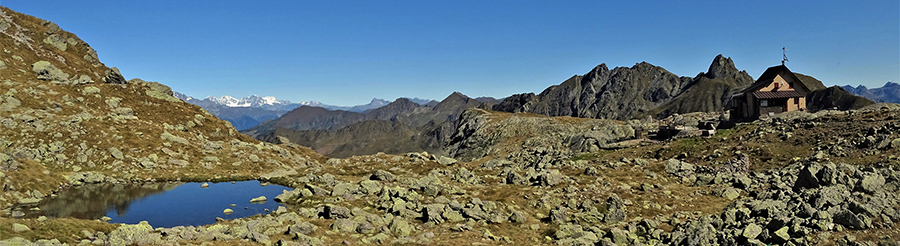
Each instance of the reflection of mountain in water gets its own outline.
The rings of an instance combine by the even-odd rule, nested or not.
[[[124,216],[129,206],[132,202],[148,196],[171,190],[185,183],[148,183],[144,184],[90,184],[71,188],[58,193],[57,197],[50,199],[46,199],[39,204],[40,211],[25,211],[29,217],[36,217],[42,215],[50,217],[71,217],[85,219],[97,219],[106,215],[109,208],[115,208],[117,213],[120,217]]]

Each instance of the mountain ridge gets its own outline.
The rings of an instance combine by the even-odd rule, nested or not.
[[[868,88],[862,84],[856,87],[849,85],[840,86],[844,89],[853,94],[867,98],[875,102],[900,103],[900,84],[890,81],[885,83],[882,87],[872,88]]]

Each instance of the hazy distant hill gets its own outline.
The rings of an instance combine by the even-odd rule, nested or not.
[[[485,103],[455,91],[441,102],[423,105],[406,98],[400,98],[385,106],[362,113],[307,107],[301,107],[285,114],[277,119],[267,122],[241,132],[265,141],[276,141],[278,136],[286,137],[294,143],[310,147],[319,152],[334,157],[343,157],[381,152],[390,153],[400,153],[424,151],[439,153],[442,149],[442,143],[451,134],[458,116],[466,109],[481,106]],[[481,98],[488,103],[493,103],[492,98]]]
[[[861,85],[855,87],[847,85],[841,87],[853,94],[867,98],[875,102],[879,102],[900,103],[900,84],[892,82],[887,82],[884,86],[877,88],[872,88],[870,89],[865,86]]]

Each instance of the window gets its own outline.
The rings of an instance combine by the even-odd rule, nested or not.
[[[780,82],[776,82],[774,85],[774,89],[779,89],[780,87],[781,82],[780,84]]]
[[[794,104],[799,104],[799,98],[793,98]]]
[[[768,100],[760,100],[760,106],[764,106],[762,107],[768,106]]]

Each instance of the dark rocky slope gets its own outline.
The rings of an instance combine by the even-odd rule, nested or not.
[[[702,111],[719,111],[724,110],[725,95],[732,89],[752,84],[753,80],[746,72],[737,70],[730,58],[719,55],[713,61],[708,71],[693,78],[677,76],[660,67],[643,62],[629,68],[619,67],[609,70],[605,64],[601,64],[583,76],[573,76],[559,85],[552,86],[537,95],[522,94],[509,97],[492,109],[508,112],[526,112],[552,116],[569,116],[585,118],[597,118],[627,120],[640,116],[649,115],[661,118],[671,114]]]
[[[807,98],[808,110],[814,112],[821,110],[832,109],[843,110],[858,109],[875,103],[868,99],[853,94],[845,90],[844,88],[836,86],[831,87],[814,91],[809,94]]]
[[[284,137],[297,144],[308,146],[322,154],[334,157],[349,157],[355,155],[374,154],[380,152],[395,154],[426,151],[433,153],[442,153],[445,140],[452,134],[460,113],[464,110],[486,104],[455,91],[443,100],[432,106],[425,106],[415,103],[408,99],[400,98],[389,104],[362,114],[311,108],[299,108],[275,120],[267,122],[243,132],[264,141],[277,142],[279,137]],[[310,122],[322,122],[316,128]],[[489,99],[482,99],[489,103],[494,103]]]

